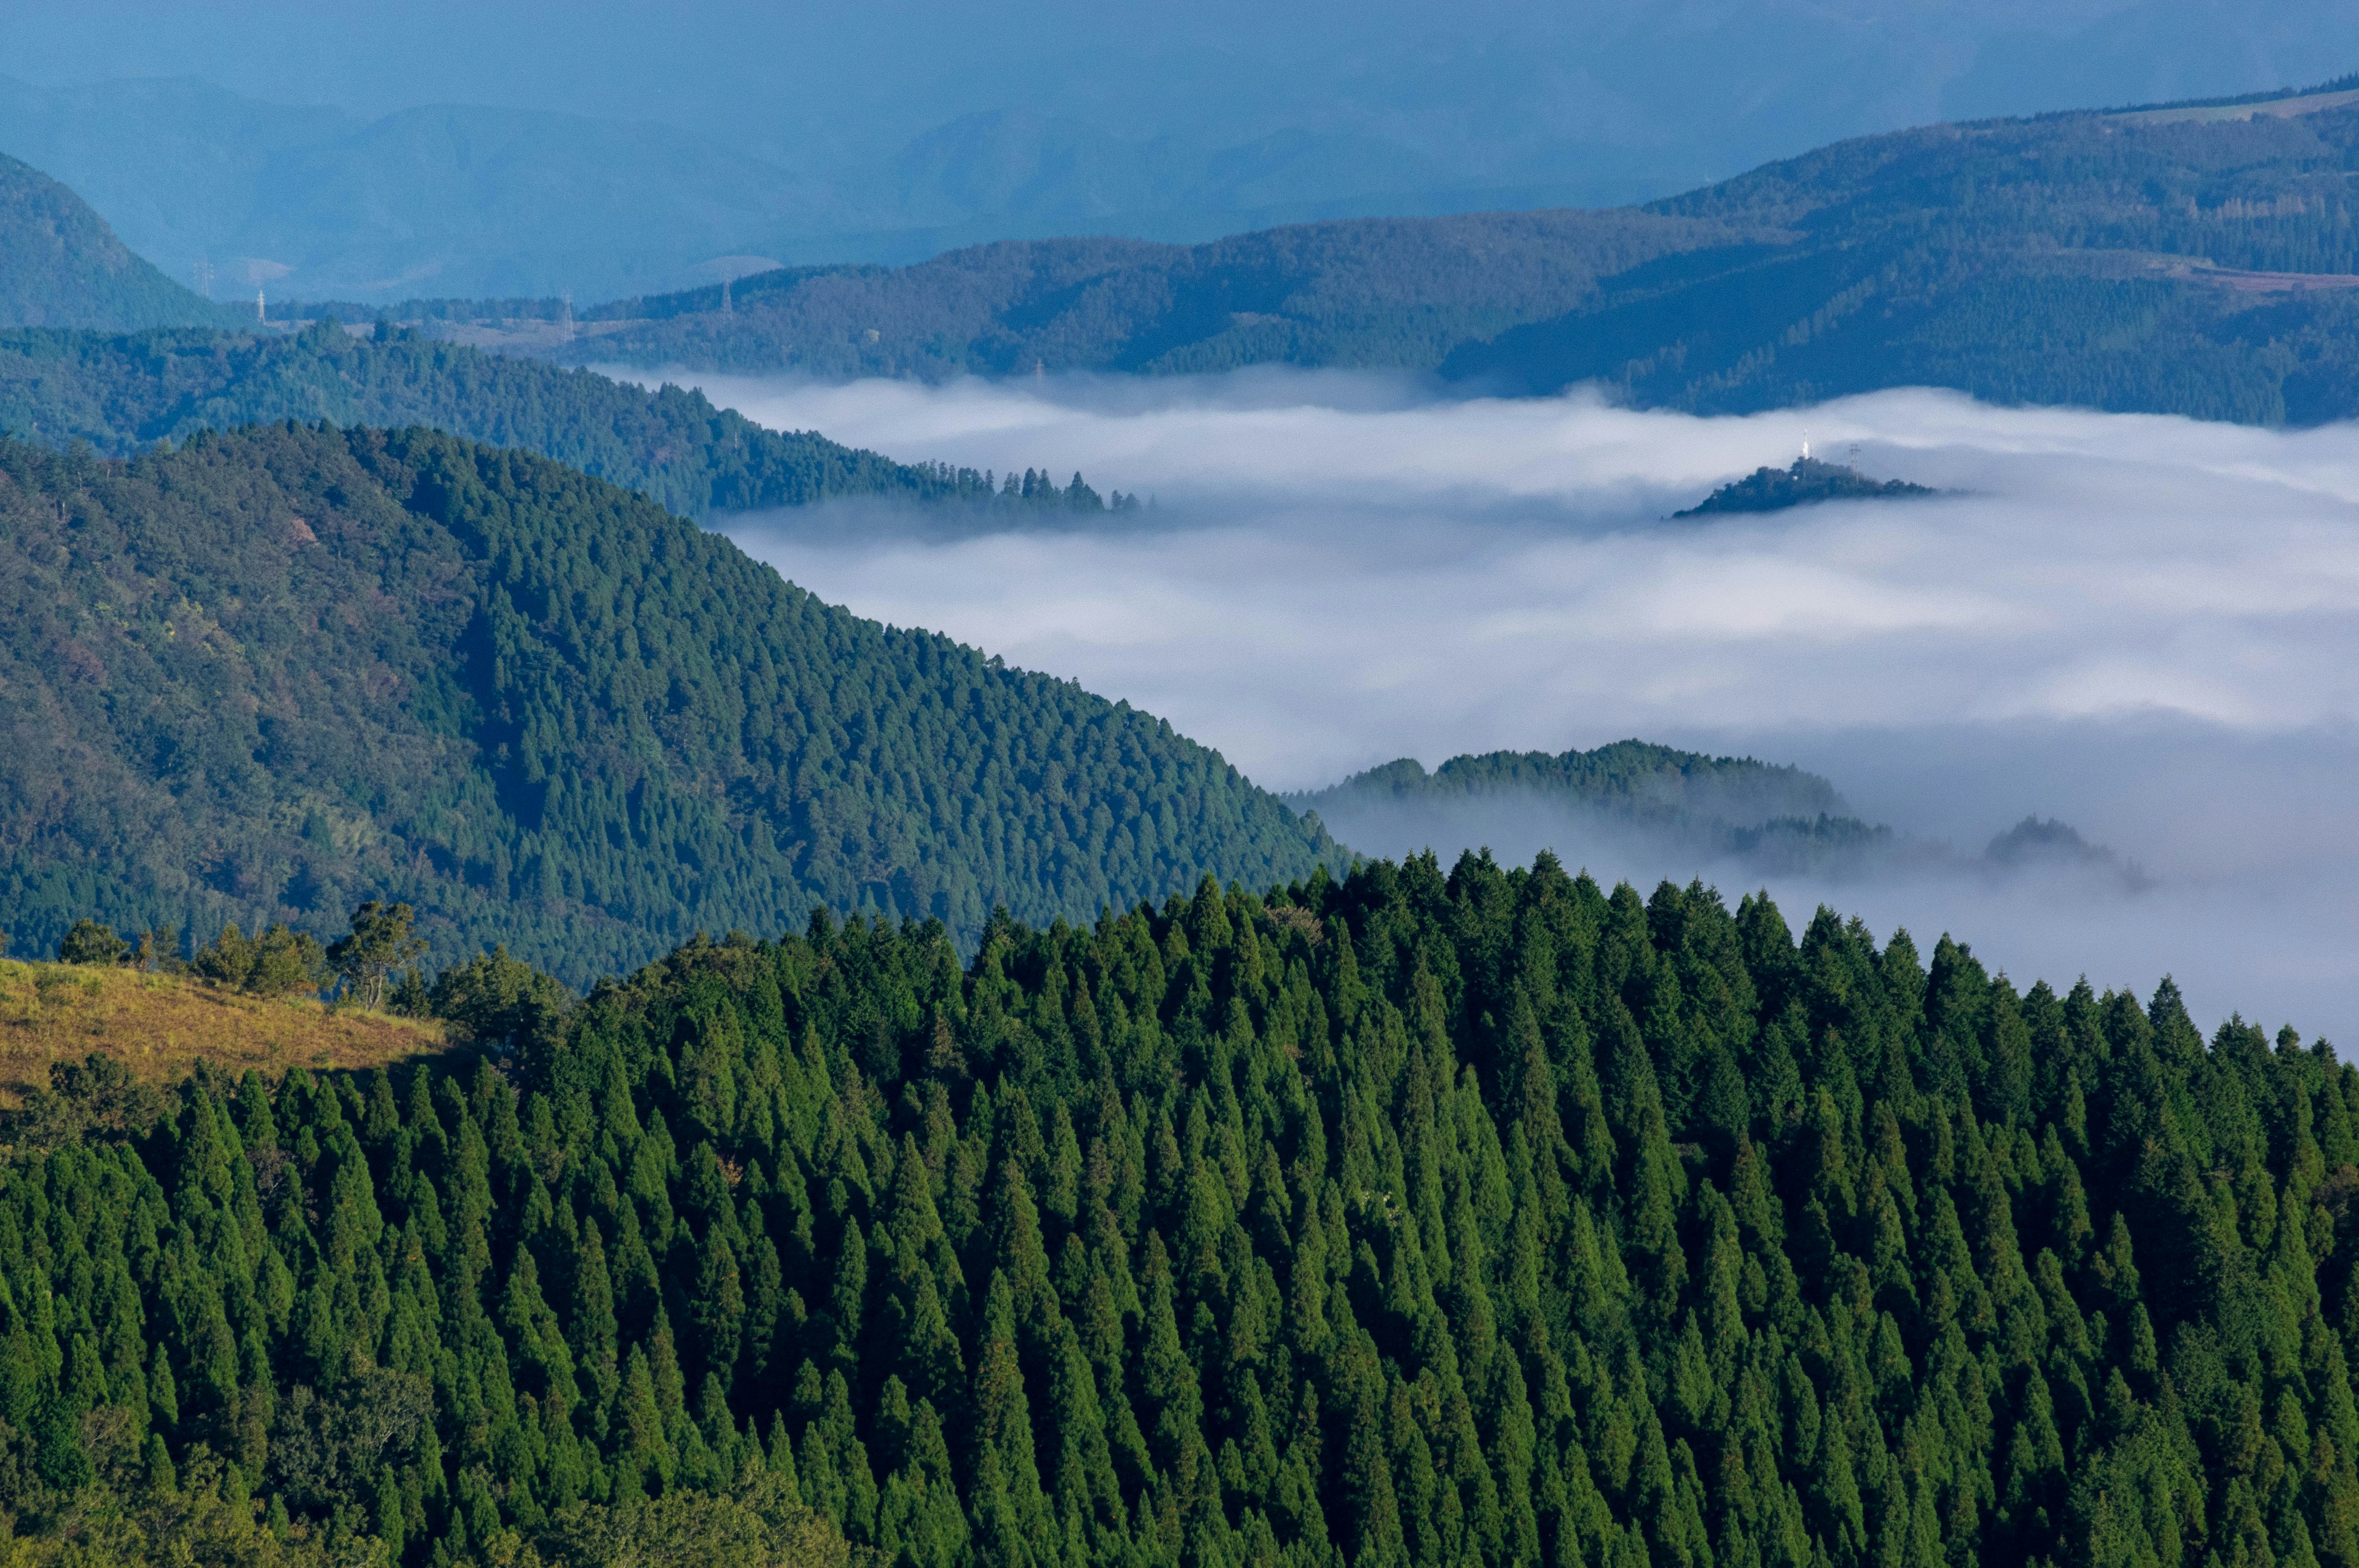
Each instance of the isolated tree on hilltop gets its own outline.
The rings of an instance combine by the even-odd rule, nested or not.
[[[413,933],[415,912],[408,903],[385,904],[373,899],[361,904],[352,914],[350,933],[329,947],[327,956],[330,966],[372,1011],[382,1010],[387,977],[397,968],[414,962],[426,952],[426,943]]]

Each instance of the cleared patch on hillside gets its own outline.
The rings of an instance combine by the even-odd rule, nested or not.
[[[142,1081],[160,1084],[177,1079],[202,1058],[234,1075],[253,1066],[273,1077],[291,1067],[350,1069],[374,1066],[442,1050],[446,1043],[441,1023],[325,1008],[315,997],[262,1000],[179,977],[67,965],[0,960],[0,1106],[17,1107],[29,1090],[49,1087],[50,1065],[100,1052],[122,1061]]]

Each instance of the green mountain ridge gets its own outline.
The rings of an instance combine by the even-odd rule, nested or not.
[[[234,314],[177,284],[125,247],[103,221],[69,189],[15,158],[0,155],[0,324],[131,330],[160,326],[226,326]]]
[[[640,497],[545,460],[425,431],[339,430],[287,422],[116,462],[0,445],[0,899],[16,950],[47,951],[83,914],[127,930],[168,923],[198,938],[231,921],[330,928],[361,897],[413,903],[441,962],[496,942],[577,983],[633,968],[697,930],[786,930],[820,904],[935,920],[970,941],[999,904],[1026,920],[1082,919],[1207,872],[1267,883],[1344,853],[1221,760],[1152,718],[922,632],[886,629],[818,602],[721,539]]]
[[[125,456],[160,441],[185,441],[193,432],[295,419],[352,427],[430,426],[467,439],[531,450],[643,494],[691,519],[858,496],[987,509],[1014,507],[1098,510],[1107,503],[1084,485],[1009,475],[1013,494],[986,473],[931,464],[904,464],[806,432],[772,432],[691,391],[667,384],[652,392],[595,375],[388,330],[361,339],[324,321],[293,333],[158,331],[127,335],[29,330],[0,333],[0,427],[58,448],[80,440],[104,456]]]

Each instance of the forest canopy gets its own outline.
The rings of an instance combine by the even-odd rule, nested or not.
[[[997,905],[1027,920],[1084,919],[1207,873],[1289,880],[1344,852],[1221,759],[1151,717],[923,632],[887,628],[820,603],[723,539],[636,495],[546,460],[420,430],[344,430],[287,422],[114,461],[0,442],[0,903],[17,951],[49,951],[77,918],[207,943],[226,925],[332,933],[363,899],[411,903],[440,963],[496,944],[575,984],[633,968],[694,933],[793,927],[816,905],[939,918],[972,942]]]
[[[1768,900],[1665,884],[1653,893],[1475,858],[1378,863],[1256,896],[1234,886],[1044,930],[995,920],[964,968],[939,923],[814,920],[800,936],[694,943],[587,1000],[554,1044],[353,1076],[189,1079],[138,1123],[51,1148],[20,1141],[0,1175],[0,1509],[36,1551],[79,1536],[131,1562],[201,1538],[223,1561],[676,1561],[962,1563],[1651,1565],[2315,1564],[2359,1563],[2359,1422],[2350,1383],[2359,1274],[2340,1238],[2359,1179],[2359,1076],[2323,1044],[2230,1020],[2206,1044],[2167,979],[2150,995],[2011,983],[1946,936],[1928,950],[1820,910],[1797,934]],[[257,1533],[282,1557],[232,1557]]]

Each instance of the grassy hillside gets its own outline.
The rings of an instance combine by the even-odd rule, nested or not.
[[[81,439],[103,455],[125,456],[161,439],[184,440],[194,431],[291,419],[351,426],[429,426],[470,439],[535,451],[642,493],[688,517],[862,495],[978,506],[1103,504],[1093,492],[1008,496],[979,471],[900,463],[830,441],[814,432],[772,432],[678,386],[647,391],[592,373],[493,354],[403,331],[360,339],[324,322],[292,335],[168,330],[127,335],[39,330],[0,332],[0,427],[58,448]]]
[[[1027,919],[1081,918],[1203,872],[1259,881],[1303,873],[1335,847],[1222,761],[1151,718],[922,632],[887,629],[817,602],[723,540],[629,492],[546,460],[426,432],[336,431],[288,423],[115,462],[5,444],[0,450],[0,897],[21,950],[42,950],[85,914],[128,930],[169,923],[195,935],[277,920],[327,932],[363,897],[411,902],[442,959],[498,941],[573,982],[627,968],[696,931],[789,929],[818,904],[940,920],[971,939],[998,904]]]
[[[99,1053],[121,1062],[140,1083],[158,1087],[178,1081],[201,1062],[234,1077],[250,1066],[275,1077],[288,1068],[357,1070],[407,1060],[441,1049],[445,1038],[440,1022],[323,1008],[315,996],[264,1000],[177,976],[138,970],[0,960],[0,1108],[17,1107],[29,1092],[50,1087],[50,1067]]]
[[[226,325],[232,314],[177,284],[125,247],[105,222],[71,190],[20,161],[0,155],[0,327],[46,326],[127,330],[167,325]]]
[[[734,312],[720,313],[717,290],[630,304],[648,319],[612,322],[565,352],[718,369],[928,376],[1053,368],[1186,373],[1266,362],[1428,369],[1476,388],[1538,395],[1595,380],[1637,405],[1738,412],[1902,384],[1947,385],[2000,401],[2071,404],[2264,423],[2307,423],[2359,415],[2359,213],[2348,185],[2359,169],[2359,104],[2348,84],[2267,100],[1946,125],[1847,141],[1646,209],[1340,222],[1251,233],[1192,248],[1096,239],[984,245],[905,268],[777,273],[737,284]]]

